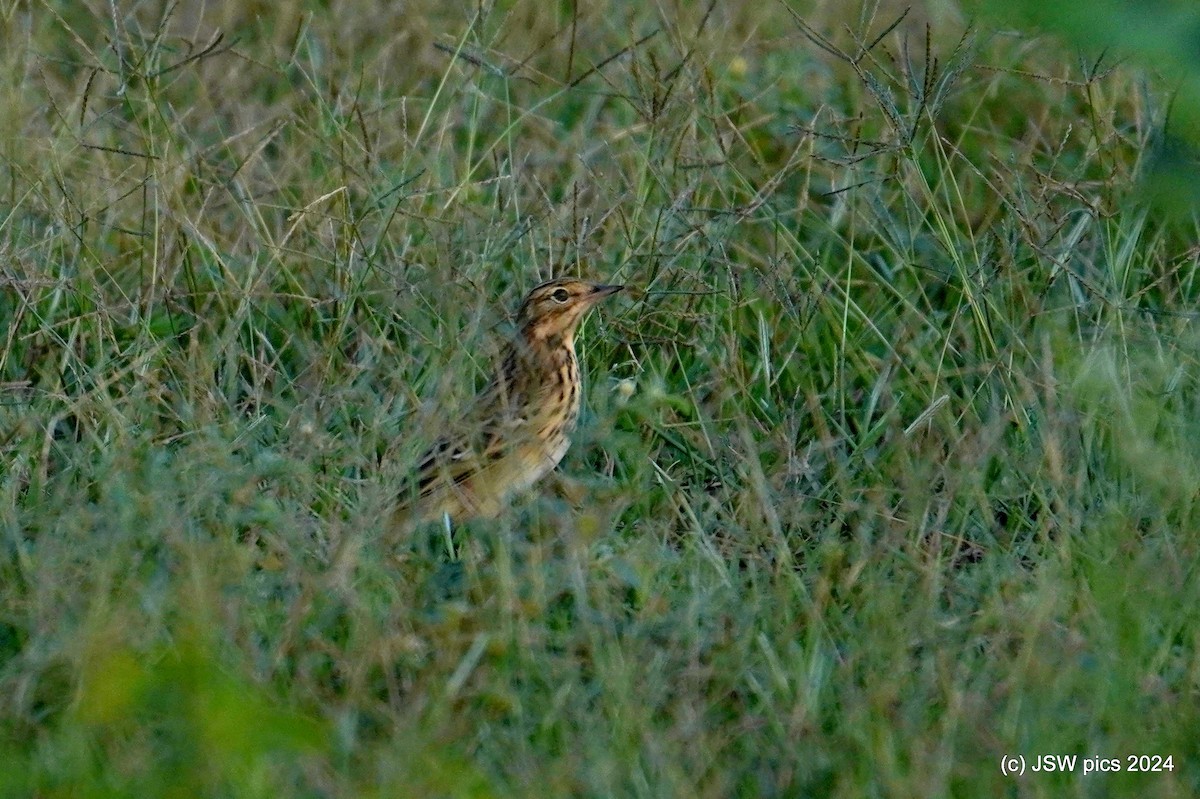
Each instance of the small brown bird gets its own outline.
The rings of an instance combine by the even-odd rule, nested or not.
[[[526,297],[517,315],[518,334],[505,351],[500,372],[477,398],[454,433],[440,439],[424,455],[417,466],[410,499],[394,513],[393,522],[399,529],[408,530],[447,515],[456,522],[497,515],[508,497],[527,488],[556,467],[568,449],[580,410],[581,384],[574,343],[577,327],[592,306],[624,288],[620,285],[602,285],[572,278],[561,278],[538,285]]]

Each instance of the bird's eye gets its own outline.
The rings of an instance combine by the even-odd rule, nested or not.
[[[559,288],[552,293],[552,298],[559,303],[566,303],[570,297],[569,292],[563,288]]]

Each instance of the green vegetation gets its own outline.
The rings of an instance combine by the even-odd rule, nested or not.
[[[319,2],[5,2],[0,9],[0,797],[189,797],[606,796],[1191,797],[1200,793],[1200,330],[1200,229],[1191,210],[1152,204],[1175,77],[1196,55],[1173,39],[1156,62],[1150,22],[1127,54],[1091,38],[1124,24],[1043,18],[1022,2],[1019,20],[972,19],[945,3],[932,12],[776,3]],[[553,269],[632,285],[583,329],[588,412],[561,471],[579,484],[526,496],[499,520],[393,542],[378,522],[416,455],[486,377],[507,309]],[[1003,756],[1120,757],[1121,773],[1001,774]],[[1128,773],[1126,756],[1170,755],[1171,771]]]

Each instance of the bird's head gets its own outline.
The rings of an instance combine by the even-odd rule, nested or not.
[[[517,323],[523,337],[531,343],[543,343],[560,342],[570,345],[577,327],[588,310],[598,302],[623,289],[623,285],[604,285],[573,278],[560,278],[538,285],[526,297],[518,314]]]

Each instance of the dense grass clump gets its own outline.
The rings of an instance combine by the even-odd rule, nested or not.
[[[86,1],[0,8],[0,705],[0,794],[15,796],[1192,796],[1200,792],[1200,582],[1200,283],[1195,215],[1153,203],[1174,80],[1127,61],[1084,38],[1053,39],[955,10],[820,4],[303,2],[105,3]],[[588,409],[557,483],[522,498],[500,519],[393,541],[379,522],[417,455],[487,378],[512,305],[536,282],[562,272],[631,285],[581,332]],[[1079,756],[1068,772],[1002,774],[1004,757]],[[1128,755],[1162,756],[1170,769],[1131,773]],[[1084,774],[1083,757],[1119,758],[1120,772]]]

